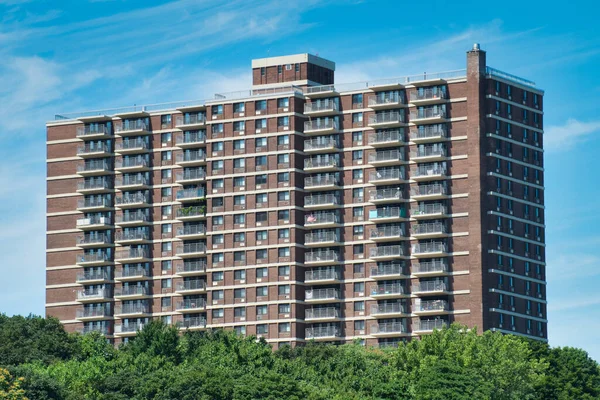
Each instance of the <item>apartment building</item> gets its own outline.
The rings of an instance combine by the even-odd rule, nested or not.
[[[69,331],[100,331],[116,343],[125,341],[152,318],[192,330],[222,328],[263,337],[275,347],[285,344],[298,345],[310,340],[340,343],[360,340],[369,346],[396,346],[399,342],[424,335],[453,322],[543,340],[547,339],[543,153],[543,91],[529,81],[486,66],[486,53],[476,45],[466,55],[466,70],[335,85],[335,63],[309,54],[252,60],[252,90],[217,94],[209,100],[60,115],[47,124],[47,315],[59,318]]]

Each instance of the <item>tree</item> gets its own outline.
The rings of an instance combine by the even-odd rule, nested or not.
[[[0,368],[0,400],[27,400],[25,393],[21,386],[23,379],[21,378],[14,379],[9,372],[9,371],[3,368]]]

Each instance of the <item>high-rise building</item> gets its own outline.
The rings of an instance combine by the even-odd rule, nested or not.
[[[265,338],[276,347],[284,343],[295,345],[310,340],[344,343],[360,339],[367,345],[394,346],[400,341],[424,335],[453,322],[543,340],[547,338],[544,232],[543,92],[532,82],[486,66],[486,53],[476,45],[467,53],[465,70],[338,85],[334,83],[335,63],[307,54],[252,60],[253,85],[250,91],[217,94],[210,100],[61,115],[47,125],[47,315],[59,317],[69,331],[101,331],[117,343],[131,336],[150,319],[160,319],[192,331],[220,327]]]

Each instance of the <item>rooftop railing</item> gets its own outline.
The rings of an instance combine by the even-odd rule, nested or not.
[[[536,89],[536,86],[535,82],[521,78],[517,76],[495,69],[491,67],[486,67],[486,74],[489,75],[494,76],[511,81]]]

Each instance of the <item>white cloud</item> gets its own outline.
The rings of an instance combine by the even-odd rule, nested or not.
[[[576,119],[570,118],[562,125],[549,126],[545,130],[544,136],[545,148],[550,151],[555,151],[569,149],[586,140],[589,140],[592,135],[600,133],[600,120],[586,122],[582,122]]]

